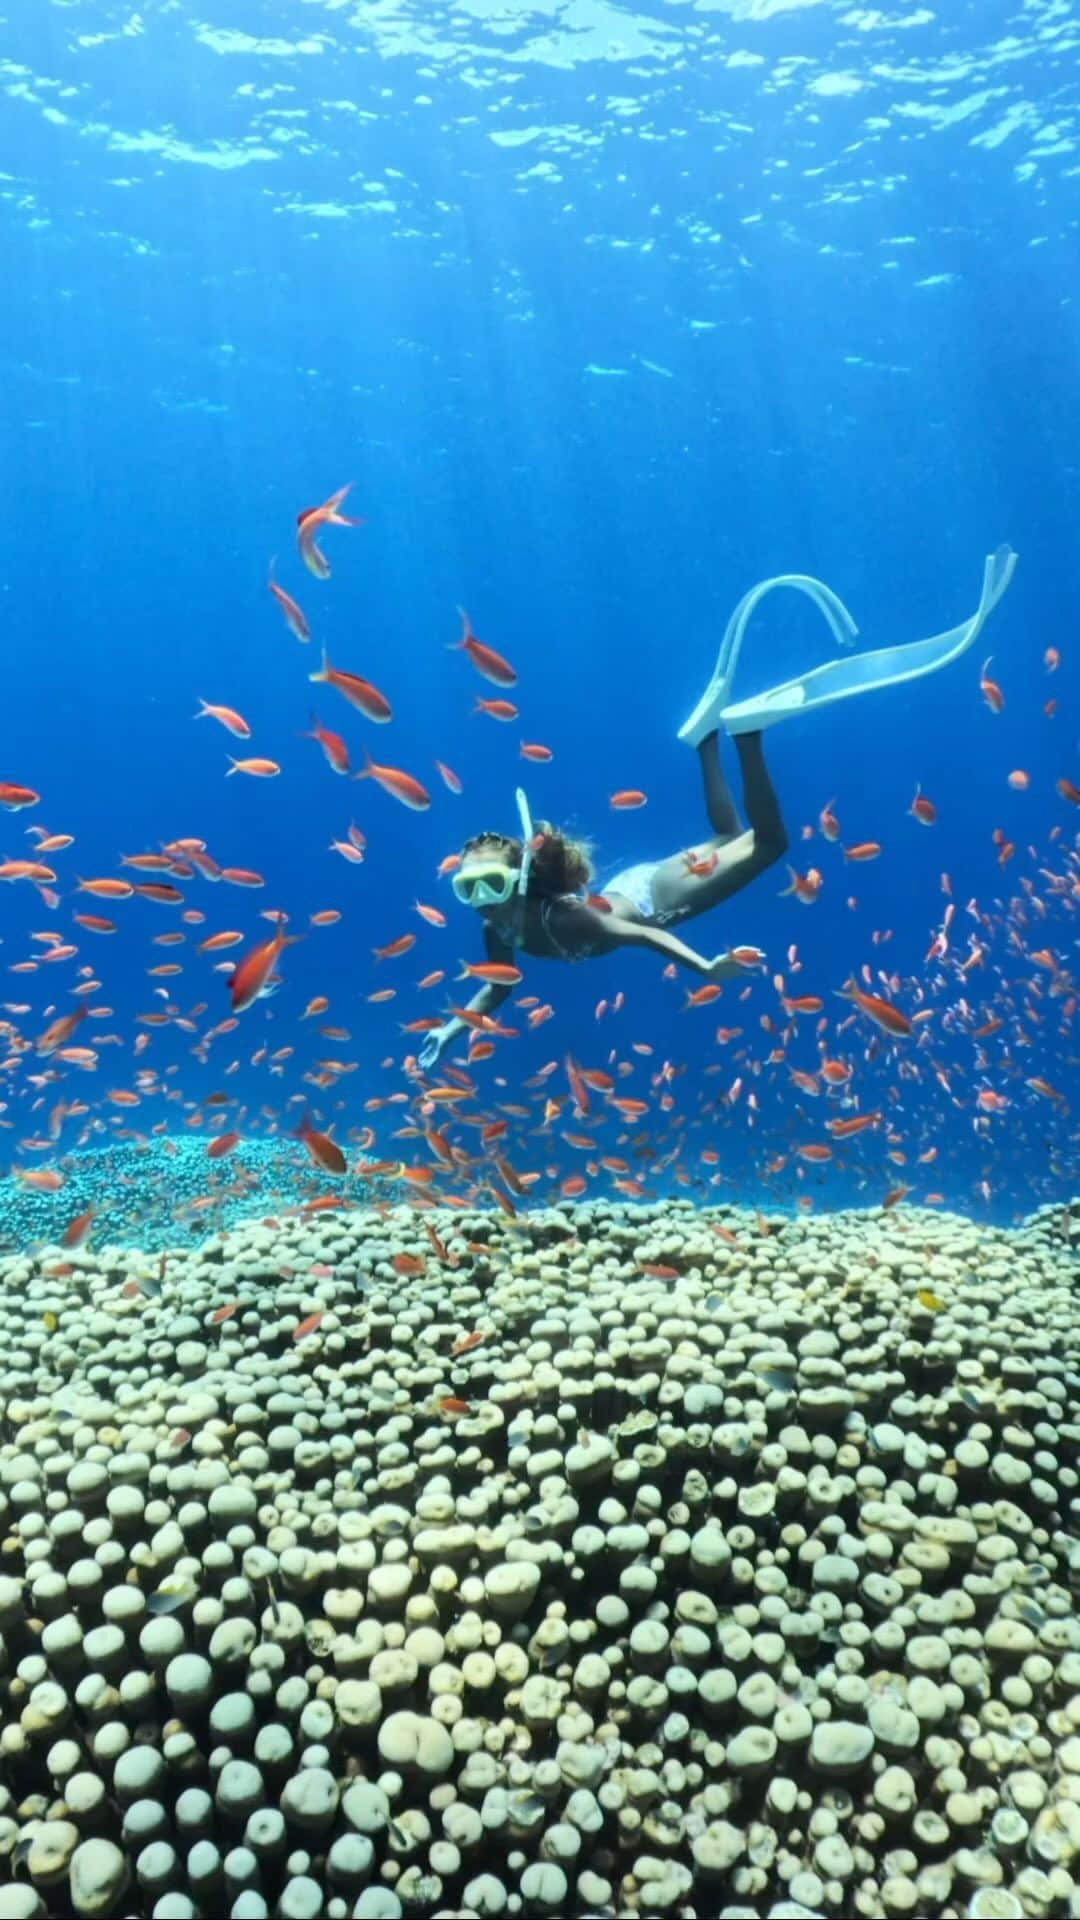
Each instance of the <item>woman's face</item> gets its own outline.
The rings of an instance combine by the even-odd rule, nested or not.
[[[516,896],[519,869],[512,864],[507,847],[500,842],[480,842],[469,847],[464,854],[452,882],[456,897],[464,904],[471,906],[486,921],[497,917]]]

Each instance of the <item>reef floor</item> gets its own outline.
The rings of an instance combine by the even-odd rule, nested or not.
[[[240,1226],[195,1248],[16,1253],[0,1258],[0,1920],[120,1914],[176,1920],[667,1914],[682,1920],[927,1915],[988,1920],[1080,1914],[1080,1296],[1080,1227],[1069,1208],[1046,1208],[1012,1231],[913,1208],[790,1219],[671,1203],[526,1214],[360,1209]]]

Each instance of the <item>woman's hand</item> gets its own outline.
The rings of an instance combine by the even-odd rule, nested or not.
[[[436,1065],[443,1051],[453,1037],[449,1024],[434,1029],[430,1032],[420,1049],[417,1057],[419,1066],[425,1070],[429,1070]]]

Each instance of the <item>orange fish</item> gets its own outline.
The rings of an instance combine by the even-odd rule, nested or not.
[[[83,1005],[70,1014],[58,1017],[47,1027],[34,1043],[36,1052],[43,1056],[49,1056],[64,1046],[66,1042],[82,1021],[88,1017],[88,1009]]]
[[[458,1396],[448,1395],[440,1398],[436,1401],[435,1410],[441,1414],[450,1417],[459,1417],[470,1411],[470,1403]]]
[[[822,1144],[809,1143],[804,1145],[798,1145],[793,1149],[798,1157],[808,1162],[817,1163],[823,1163],[832,1159],[832,1148]]]
[[[688,992],[684,1002],[684,1010],[710,1004],[718,998],[721,992],[721,987],[715,983],[708,983],[699,988]]]
[[[1061,778],[1056,781],[1055,785],[1057,793],[1072,804],[1080,806],[1080,789],[1073,782],[1066,778]]]
[[[415,945],[416,937],[413,933],[407,933],[400,936],[385,947],[372,949],[377,961],[398,957],[409,951]]]
[[[911,1033],[911,1021],[888,1001],[859,989],[852,977],[837,996],[849,999],[882,1030],[894,1036],[905,1036]]]
[[[447,924],[445,916],[438,909],[421,903],[417,899],[414,903],[414,909],[425,922],[435,928],[444,928]]]
[[[1015,791],[1026,791],[1030,786],[1030,775],[1023,769],[1014,769],[1007,775],[1007,784]]]
[[[116,931],[116,923],[96,915],[73,913],[72,918],[79,925],[88,930],[101,934],[110,934]],[[166,936],[157,936],[163,940]],[[182,934],[177,936],[177,938],[183,938]]]
[[[522,741],[519,749],[520,757],[529,761],[540,764],[550,762],[553,757],[552,750],[539,743],[530,743]]]
[[[277,777],[280,773],[280,766],[273,760],[257,757],[238,759],[228,756],[229,764],[228,778],[238,773],[255,777],[266,778]]]
[[[64,1230],[60,1244],[66,1249],[78,1248],[85,1244],[90,1232],[94,1217],[94,1208],[90,1207],[84,1212],[72,1219]]]
[[[486,1336],[483,1329],[476,1329],[458,1339],[451,1348],[451,1357],[458,1357],[472,1350],[482,1342]]]
[[[879,843],[870,841],[854,845],[843,850],[845,860],[858,862],[876,859],[881,854],[881,847]]]
[[[462,607],[457,609],[463,624],[461,640],[451,645],[450,650],[464,650],[479,673],[493,684],[506,688],[516,684],[517,674],[511,665],[501,656],[478,640],[472,630],[468,615]]]
[[[311,637],[310,628],[302,610],[294,599],[276,584],[273,577],[273,563],[271,563],[268,586],[282,612],[291,631],[297,640],[303,643],[309,642]]]
[[[364,524],[362,520],[342,515],[339,508],[350,490],[350,483],[336,491],[320,506],[303,510],[297,516],[297,540],[299,553],[305,565],[316,579],[325,580],[330,577],[330,568],[316,541],[315,537],[323,526],[343,526],[352,527]]]
[[[801,904],[812,904],[816,899],[822,885],[822,877],[816,868],[810,868],[805,876],[801,876],[789,864],[788,869],[790,877],[789,885],[781,891],[780,897],[794,896]]]
[[[1060,664],[1060,654],[1058,649],[1049,645],[1044,651],[1043,660],[1047,672],[1055,672]]]
[[[505,724],[518,718],[518,710],[511,702],[499,699],[487,699],[478,697],[474,704],[473,713],[482,713]]]
[[[832,842],[839,840],[840,828],[839,823],[832,809],[835,802],[831,801],[824,805],[818,816],[818,824],[819,830],[826,839]]]
[[[984,663],[980,672],[980,691],[987,705],[994,714],[1000,714],[1003,710],[1005,703],[1004,696],[1000,687],[996,682],[988,677],[988,669],[991,663],[992,655]]]
[[[49,1192],[58,1192],[64,1186],[64,1177],[58,1170],[49,1168],[23,1169],[12,1167],[12,1175],[23,1185],[38,1191]]]
[[[244,937],[240,932],[229,930],[210,935],[198,945],[197,951],[201,953],[216,951],[230,947],[241,942]]]
[[[234,1130],[217,1136],[208,1143],[207,1150],[207,1158],[214,1160],[224,1157],[239,1143],[241,1135]]]
[[[323,647],[321,669],[308,675],[310,681],[328,684],[337,690],[349,704],[371,721],[380,724],[388,722],[392,716],[392,710],[382,693],[371,683],[358,675],[330,666],[325,647]]]
[[[307,1316],[296,1326],[291,1336],[294,1342],[299,1342],[315,1331],[320,1324],[325,1313],[321,1310],[312,1313]]]
[[[313,1163],[336,1175],[343,1175],[347,1169],[346,1158],[339,1146],[326,1134],[314,1130],[305,1117],[294,1134],[304,1145]]]
[[[647,802],[647,797],[645,793],[639,790],[628,789],[618,791],[610,796],[609,805],[614,810],[633,810],[644,806]]]
[[[316,716],[311,714],[311,731],[303,737],[315,739],[321,747],[328,764],[334,772],[340,775],[347,775],[350,768],[348,750],[340,735],[320,725]]]
[[[0,807],[13,811],[35,806],[40,803],[40,795],[30,788],[7,782],[0,782]]]
[[[434,764],[447,789],[455,795],[460,795],[463,790],[462,782],[456,773],[441,761],[436,760]]]
[[[425,1260],[421,1257],[403,1252],[399,1252],[392,1255],[390,1264],[395,1272],[402,1277],[417,1277],[425,1271]]]
[[[89,893],[97,897],[116,899],[133,897],[134,889],[133,883],[123,879],[105,878],[85,880],[77,876],[77,890]]]
[[[936,808],[932,802],[921,793],[921,788],[917,784],[911,805],[908,810],[911,816],[919,823],[928,826],[933,824],[936,820]]]
[[[181,904],[185,896],[180,890],[169,884],[154,882],[135,883],[133,891],[137,896],[163,904]]]
[[[521,971],[513,965],[493,962],[470,963],[462,962],[462,971],[456,978],[461,980],[467,977],[475,977],[486,983],[510,987],[519,983],[523,977]]]
[[[839,1118],[825,1122],[827,1130],[837,1138],[850,1137],[864,1130],[875,1126],[880,1123],[882,1117],[880,1112],[874,1112]]]
[[[250,738],[251,728],[240,714],[227,706],[211,704],[199,697],[199,711],[194,718],[212,717],[236,737],[244,739]]]
[[[250,950],[237,964],[228,982],[233,1012],[239,1013],[247,1009],[264,992],[279,955],[287,944],[293,943],[295,936],[285,936],[285,916],[279,912],[276,932],[270,940],[262,942]]]
[[[398,769],[374,763],[365,750],[365,766],[354,778],[373,778],[384,791],[410,809],[416,811],[425,811],[430,805],[430,796],[420,783],[408,774]]]

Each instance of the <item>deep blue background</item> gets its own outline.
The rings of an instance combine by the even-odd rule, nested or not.
[[[788,569],[818,574],[848,602],[868,646],[924,637],[974,611],[984,554],[1007,539],[1022,555],[1016,581],[986,635],[1008,706],[996,719],[979,698],[976,656],[940,676],[773,731],[767,743],[799,867],[820,865],[827,885],[811,911],[781,899],[772,874],[688,936],[705,950],[755,941],[778,970],[793,939],[805,964],[791,986],[826,995],[865,961],[898,969],[909,1005],[949,873],[957,902],[1007,900],[1047,862],[1049,830],[1076,828],[1052,783],[1076,769],[1077,239],[1067,143],[1076,123],[1078,25],[1074,9],[970,5],[907,26],[824,4],[754,13],[662,4],[368,9],[220,3],[212,25],[183,7],[140,22],[118,6],[16,6],[4,22],[3,247],[0,582],[4,672],[0,776],[41,790],[40,810],[6,819],[2,853],[21,854],[29,818],[76,835],[53,916],[23,887],[0,897],[1,961],[25,957],[29,930],[70,926],[70,881],[178,834],[203,836],[219,862],[260,868],[263,894],[189,885],[208,923],[260,933],[259,908],[343,909],[343,921],[288,952],[282,991],[198,1066],[181,1035],[156,1036],[141,1064],[167,1065],[193,1102],[239,1057],[229,1090],[283,1114],[320,1052],[360,1062],[341,1088],[344,1121],[401,1083],[398,1023],[430,1007],[408,984],[477,950],[476,931],[434,869],[468,831],[513,823],[513,787],[524,772],[533,807],[594,836],[600,870],[683,847],[703,831],[695,764],[674,734],[707,674],[730,607],[760,577]],[[959,1104],[881,1061],[859,1081],[865,1107],[899,1084],[902,1149],[940,1148],[930,1185],[954,1203],[1009,1211],[1068,1192],[1076,1164],[1072,1118],[1023,1088],[1032,1073],[1072,1094],[1077,1074],[1056,1001],[1023,1049],[997,1041],[984,1074],[959,1030],[936,1048]],[[594,1065],[635,1038],[691,1069],[677,1093],[688,1116],[735,1076],[712,1046],[717,1020],[742,1024],[762,1059],[774,989],[692,1015],[650,960],[630,955],[577,971],[531,967],[526,988],[555,1001],[559,1018],[498,1056],[509,1085],[567,1049]],[[804,1119],[784,1073],[757,1081],[760,1115],[713,1113],[686,1153],[713,1146],[740,1193],[759,1194],[764,1161],[821,1132],[822,1102]],[[147,1010],[169,909],[121,903],[115,941],[82,941],[126,1045],[108,1057],[107,1084],[130,1085],[133,1014]],[[333,661],[372,678],[394,703],[394,725],[375,730],[306,676],[318,659],[289,636],[264,586],[273,554]],[[803,601],[777,595],[750,629],[738,691],[784,677],[831,646]],[[324,723],[431,785],[431,813],[409,814],[368,784],[346,786],[299,735],[313,707]],[[456,652],[456,603],[519,669],[520,728],[471,715],[486,686]],[[349,479],[364,529],[327,535],[332,581],[312,582],[291,545],[295,513]],[[194,715],[198,696],[239,707],[283,775],[275,783],[223,779],[231,739]],[[985,969],[937,1002],[1021,1007],[1032,970],[999,933]],[[878,1196],[897,1175],[878,1135],[809,1187],[827,1201]],[[833,795],[846,840],[881,840],[882,861],[855,869],[799,831]],[[66,996],[56,968],[10,982],[27,1033]],[[174,1000],[228,1009],[222,978],[192,954]],[[1030,941],[1074,964],[1076,918],[1058,903]],[[318,992],[353,1044],[317,1043],[296,1016]],[[327,848],[353,817],[370,839],[365,866],[347,869]],[[265,1038],[298,1049],[283,1081],[246,1064]],[[11,1072],[12,1144],[36,1125],[24,1072]],[[984,1083],[1012,1103],[976,1140],[971,1099]],[[412,929],[414,953],[375,972],[369,950]],[[613,816],[606,796],[629,784],[648,790],[647,812]],[[932,832],[905,817],[917,780],[940,809]],[[591,1009],[622,986],[627,1011],[598,1032]],[[410,909],[416,896],[448,912],[447,932],[426,930]],[[551,767],[522,768],[521,737],[553,747]],[[1000,826],[1020,849],[1003,879],[990,835]],[[441,788],[435,755],[463,776],[461,800]],[[810,1029],[791,1046],[793,1064],[815,1064]],[[371,1009],[363,996],[389,982],[399,998]],[[1005,785],[1015,766],[1033,775],[1026,795]]]

